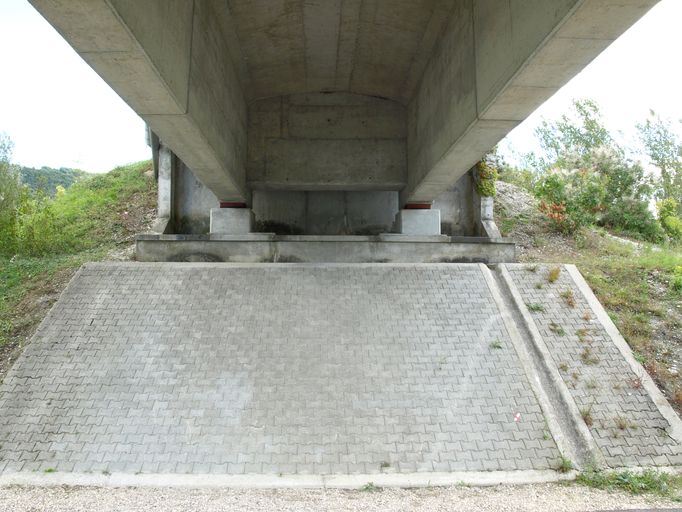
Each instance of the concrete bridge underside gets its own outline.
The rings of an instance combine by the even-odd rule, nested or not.
[[[29,0],[93,68],[112,86],[219,201],[251,204],[253,190],[399,191],[401,202],[430,203],[460,179],[492,147],[654,5],[658,0],[144,0]]]

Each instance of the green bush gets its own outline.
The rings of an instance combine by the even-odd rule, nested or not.
[[[478,163],[476,167],[475,180],[476,189],[480,196],[485,197],[496,197],[496,182],[498,178],[498,174],[497,169],[484,160]]]
[[[675,241],[682,241],[682,219],[678,216],[679,204],[674,198],[667,198],[657,203],[658,215],[659,221],[663,229],[670,238]]]
[[[647,241],[658,242],[664,239],[664,234],[659,223],[649,210],[648,205],[652,190],[643,168],[626,160],[618,152],[597,151],[590,157],[585,157],[586,164],[580,168],[571,170],[559,169],[544,172],[537,181],[533,191],[541,201],[541,209],[559,232],[573,233],[583,227],[594,225],[603,226]]]
[[[616,231],[655,243],[663,241],[665,234],[661,226],[649,209],[647,204],[642,201],[627,198],[614,201],[610,206],[604,215],[601,223],[606,227]]]
[[[67,190],[62,189],[57,191],[56,197],[52,198],[41,192],[33,192],[27,187],[21,187],[12,207],[0,209],[0,255],[42,256],[60,254],[72,254],[112,242],[116,234],[125,229],[120,220],[120,212],[126,209],[126,205],[121,203],[122,199],[141,193],[149,197],[154,186],[153,179],[143,175],[150,167],[149,161],[115,169],[107,174],[97,175],[76,183]]]

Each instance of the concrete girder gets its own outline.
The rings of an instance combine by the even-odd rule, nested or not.
[[[453,184],[493,146],[655,4],[656,0],[325,0],[50,0],[29,0],[140,116],[221,201],[249,202],[251,188],[310,190],[401,190],[402,202],[431,202]],[[364,98],[376,105],[359,107],[357,98]],[[393,129],[386,129],[385,119],[392,119]],[[309,105],[295,105],[302,96]]]
[[[236,69],[232,64],[228,49],[223,2],[216,0],[204,0],[195,3],[184,0],[145,0],[144,4],[134,0],[30,0],[36,9],[58,30],[80,55],[149,125],[159,136],[221,199],[244,201],[248,196],[245,186],[246,107]]]
[[[419,88],[408,108],[408,185],[402,195],[402,202],[432,202],[447,185],[454,183],[510,131],[588,64],[610,44],[660,0],[512,0],[506,3],[495,0],[474,0],[460,3],[431,58]]]

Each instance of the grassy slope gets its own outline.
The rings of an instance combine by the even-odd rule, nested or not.
[[[634,351],[636,356],[654,378],[678,412],[682,413],[682,379],[677,370],[677,362],[682,360],[682,295],[671,290],[669,284],[676,266],[682,265],[682,249],[658,247],[648,244],[634,243],[614,237],[600,229],[587,229],[572,237],[552,233],[539,214],[517,216],[499,207],[496,211],[502,233],[522,241],[520,260],[571,263],[576,264]]]
[[[57,229],[52,234],[61,250],[41,257],[0,256],[0,380],[38,324],[77,268],[85,262],[105,259],[114,252],[127,249],[132,243],[136,233],[144,229],[152,219],[155,205],[155,186],[149,161],[116,169],[106,174],[94,176],[75,184],[63,195],[54,200],[54,209]]]

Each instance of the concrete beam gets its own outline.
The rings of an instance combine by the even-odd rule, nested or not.
[[[36,9],[52,24],[80,55],[147,123],[163,142],[173,150],[217,196],[225,200],[246,200],[245,178],[246,108],[237,71],[231,61],[227,40],[223,2],[212,0],[193,2],[180,0],[30,0]]]
[[[248,151],[248,185],[254,189],[325,190],[349,191],[354,190],[401,190],[406,184],[406,110],[399,102],[359,95],[335,93],[331,94],[302,94],[262,100],[253,103],[249,110]]]
[[[403,194],[403,201],[427,202],[434,200],[440,192],[455,182],[512,129],[580,71],[611,43],[656,4],[659,0],[512,0],[506,3],[495,0],[472,0],[458,5],[425,71],[420,87],[408,108],[408,185]]]

